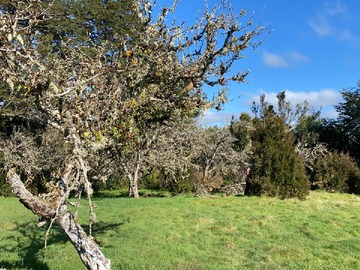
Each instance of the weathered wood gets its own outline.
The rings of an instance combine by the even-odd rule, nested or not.
[[[50,219],[54,217],[56,213],[56,210],[52,208],[50,204],[44,200],[34,195],[28,191],[23,183],[20,179],[20,176],[12,169],[10,169],[7,174],[7,180],[12,190],[13,194],[19,198],[21,203],[35,214]]]
[[[21,203],[35,214],[50,219],[55,218],[55,222],[60,226],[78,253],[82,261],[87,268],[93,270],[110,270],[110,260],[106,259],[99,247],[93,239],[89,237],[77,221],[73,215],[68,209],[65,201],[59,206],[55,207],[44,200],[37,197],[27,190],[24,184],[21,180],[20,177],[14,170],[10,169],[7,175],[7,181],[10,185],[13,193],[19,198]]]
[[[82,261],[87,268],[93,270],[97,269],[100,270],[110,270],[110,260],[106,259],[99,247],[96,243],[92,238],[88,236],[81,226],[76,221],[74,217],[67,209],[66,204],[60,209],[58,217],[56,221],[61,227],[77,251]]]

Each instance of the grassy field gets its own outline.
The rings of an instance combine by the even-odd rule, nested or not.
[[[251,197],[229,197],[195,198],[183,196],[168,198],[141,198],[137,200],[124,198],[95,198],[98,222],[94,227],[94,236],[106,255],[112,262],[112,269],[225,269],[360,269],[360,197],[343,194],[331,194],[320,192],[312,192],[306,201]],[[0,198],[0,268],[13,269],[65,269],[84,269],[73,248],[66,240],[57,227],[52,229],[48,247],[44,250],[44,235],[46,228],[39,229],[35,226],[37,219],[14,198]],[[82,223],[86,224],[87,209],[84,200],[84,205],[81,210],[84,217]]]

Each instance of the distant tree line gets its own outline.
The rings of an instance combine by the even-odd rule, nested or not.
[[[359,140],[360,90],[359,85],[353,89],[343,90],[342,95],[345,101],[335,106],[339,116],[336,120],[322,118],[320,112],[310,112],[308,103],[292,105],[286,100],[286,92],[278,93],[278,104],[274,105],[267,102],[264,94],[252,107],[253,116],[243,112],[238,119],[233,118],[229,125],[205,127],[199,125],[195,117],[186,117],[172,125],[166,122],[153,133],[148,133],[155,138],[146,148],[131,149],[131,155],[142,156],[141,160],[127,156],[128,170],[124,166],[120,166],[115,170],[109,163],[121,164],[122,158],[111,151],[102,153],[100,159],[107,160],[107,166],[96,167],[96,172],[89,171],[94,192],[105,190],[128,188],[131,183],[131,177],[137,177],[137,189],[166,191],[172,194],[191,193],[201,196],[216,192],[224,192],[229,194],[263,195],[284,198],[296,197],[304,199],[309,190],[322,189],[332,192],[360,193],[359,152]],[[6,150],[11,145],[12,156],[16,153],[24,157],[26,147],[21,145],[21,134],[14,127],[27,130],[36,136],[44,136],[37,134],[43,127],[30,119],[14,117],[10,120],[3,115],[1,129],[2,139],[7,145]],[[67,151],[63,144],[51,145],[51,156],[44,155],[49,171],[57,166]],[[46,191],[51,173],[43,172],[41,176],[36,176],[29,184],[31,189],[38,194]],[[55,143],[58,134],[52,133],[35,143],[50,145]],[[1,194],[7,196],[12,193],[5,179],[5,173],[2,169]],[[99,171],[107,171],[107,176],[96,176]],[[4,164],[4,154],[2,154],[2,164]]]

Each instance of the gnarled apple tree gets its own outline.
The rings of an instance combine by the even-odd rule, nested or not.
[[[28,155],[30,162],[21,163],[23,151],[15,151],[5,146],[7,178],[14,193],[26,207],[36,214],[60,225],[88,269],[110,269],[110,264],[94,241],[77,222],[75,216],[68,207],[70,193],[80,195],[84,189],[89,199],[91,223],[96,219],[91,207],[91,187],[90,170],[96,175],[96,169],[104,160],[98,158],[99,150],[111,160],[107,164],[120,164],[129,177],[131,195],[137,196],[137,181],[143,158],[154,144],[158,128],[165,122],[196,116],[204,107],[214,107],[227,101],[224,88],[229,81],[244,81],[248,71],[231,71],[232,64],[243,58],[243,52],[246,48],[260,44],[259,36],[266,28],[253,22],[253,18],[245,19],[246,11],[240,11],[235,15],[227,0],[212,9],[206,9],[194,25],[185,27],[181,22],[167,23],[175,9],[177,0],[171,7],[165,7],[155,16],[153,1],[131,1],[127,11],[115,13],[111,10],[111,16],[133,15],[135,27],[126,26],[128,33],[118,32],[103,20],[105,13],[101,13],[101,20],[90,12],[86,12],[85,22],[80,12],[82,8],[89,7],[86,1],[64,1],[64,4],[74,4],[78,9],[64,18],[73,22],[62,27],[71,27],[79,20],[83,31],[77,32],[71,28],[49,35],[49,29],[56,29],[55,24],[62,22],[53,9],[58,2],[33,0],[21,1],[7,0],[0,3],[0,74],[2,93],[6,92],[7,98],[2,99],[1,110],[13,104],[12,109],[15,115],[19,108],[12,101],[16,99],[22,101],[22,115],[40,123],[42,128],[36,135],[31,133],[14,135],[7,145],[22,145],[29,153],[34,152],[34,156]],[[51,149],[42,138],[52,132],[58,134],[60,143],[67,146],[54,167],[41,162],[43,154]],[[40,196],[31,193],[23,182],[32,180],[35,174],[42,170],[42,165],[51,170],[52,181],[47,186],[47,193]],[[219,95],[209,102],[203,90],[206,85],[219,87]],[[102,0],[99,8],[112,3]]]

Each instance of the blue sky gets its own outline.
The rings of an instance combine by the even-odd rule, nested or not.
[[[271,27],[272,31],[270,35],[256,51],[249,49],[245,52],[245,58],[237,63],[234,67],[234,71],[251,69],[251,73],[247,76],[248,84],[231,84],[229,88],[231,92],[230,99],[234,99],[225,106],[223,111],[218,112],[206,111],[203,121],[207,123],[221,123],[230,119],[232,115],[238,115],[242,112],[249,112],[253,100],[258,101],[260,95],[265,94],[268,101],[276,104],[276,94],[285,90],[287,98],[294,104],[306,100],[316,109],[322,108],[322,117],[334,118],[338,117],[332,106],[342,101],[340,91],[356,86],[360,76],[360,0],[304,0],[300,1],[282,0],[230,0],[235,10],[239,11],[245,7],[248,13],[254,12],[261,22]],[[191,21],[204,6],[204,0],[180,0],[177,9],[177,17],[186,21]],[[216,0],[208,0],[210,6],[215,4]],[[169,4],[168,0],[162,0]]]

